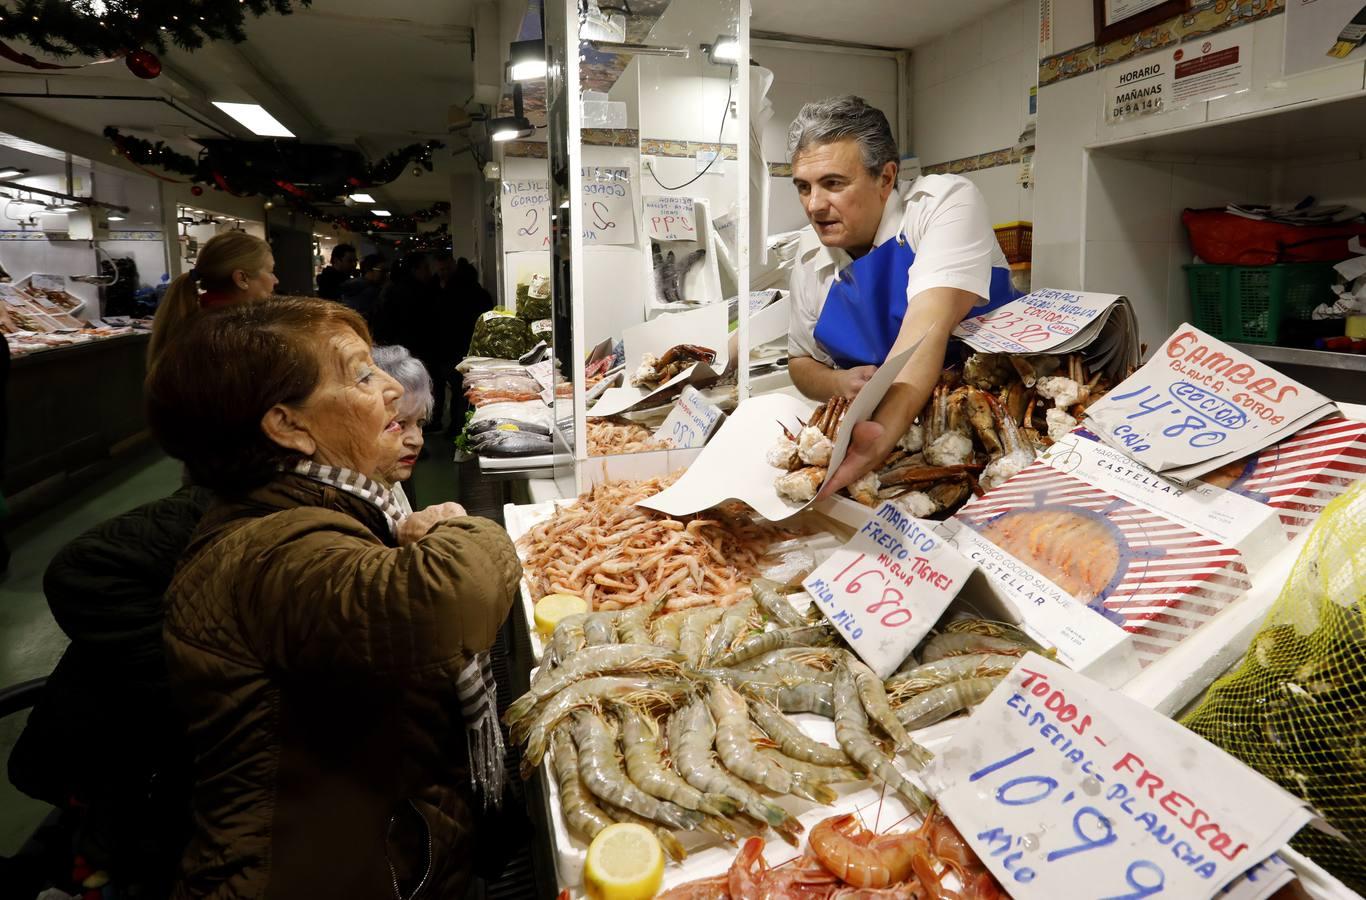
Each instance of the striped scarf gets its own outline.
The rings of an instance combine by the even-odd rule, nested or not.
[[[457,676],[456,685],[466,732],[472,788],[482,801],[485,810],[500,808],[506,777],[504,764],[505,750],[502,733],[497,720],[496,687],[489,652],[475,653]],[[394,493],[370,478],[345,468],[321,465],[309,460],[298,462],[291,472],[333,487],[364,500],[380,510],[388,521],[392,535],[396,535],[398,524],[409,514],[395,498]]]

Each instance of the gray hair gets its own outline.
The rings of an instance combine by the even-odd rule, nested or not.
[[[433,383],[430,375],[423,363],[411,355],[406,347],[399,345],[375,346],[372,351],[372,357],[376,365],[396,380],[404,388],[404,396],[400,402],[402,407],[418,410],[430,416],[433,406]]]
[[[887,162],[899,163],[899,152],[890,124],[882,111],[869,105],[863,98],[852,95],[845,95],[804,104],[788,132],[790,158],[794,161],[801,152],[815,145],[822,145],[849,138],[853,139],[858,143],[865,167],[875,176],[880,174]]]

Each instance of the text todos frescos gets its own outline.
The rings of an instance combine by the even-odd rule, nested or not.
[[[1311,816],[1302,802],[1172,721],[1041,656],[1030,654],[1004,680],[939,756],[927,776],[949,816],[1012,896],[1030,898],[1069,896],[1107,898],[1207,898],[1271,854]]]

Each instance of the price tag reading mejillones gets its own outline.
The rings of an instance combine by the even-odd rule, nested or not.
[[[680,397],[664,422],[656,432],[656,437],[670,446],[677,448],[703,447],[724,418],[724,414],[719,407],[709,401],[697,390],[691,386],[685,386]]]
[[[826,617],[836,626],[862,659],[880,678],[886,678],[901,664],[932,627],[976,567],[932,530],[933,523],[914,518],[892,502],[885,502],[857,533],[802,583]]]
[[[1192,479],[1275,443],[1336,409],[1330,400],[1271,367],[1184,323],[1142,368],[1086,410],[1087,423],[1100,438],[1152,470],[1182,480]]]
[[[1177,723],[1032,652],[1027,655],[973,714],[926,771],[926,782],[951,820],[1012,898],[1161,898],[1205,900],[1273,854],[1312,817],[1303,802]]]

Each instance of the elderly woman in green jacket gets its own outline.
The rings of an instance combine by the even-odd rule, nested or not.
[[[165,636],[170,682],[186,714],[196,758],[194,824],[175,897],[192,898],[442,898],[463,896],[469,872],[472,822],[465,759],[500,770],[492,702],[479,662],[509,611],[520,572],[514,547],[502,529],[450,502],[405,515],[376,477],[401,451],[397,409],[402,389],[372,361],[369,329],[355,312],[328,301],[288,298],[240,305],[203,316],[160,358],[147,379],[149,424],[168,452],[185,463],[193,481],[217,492],[168,591]]]

